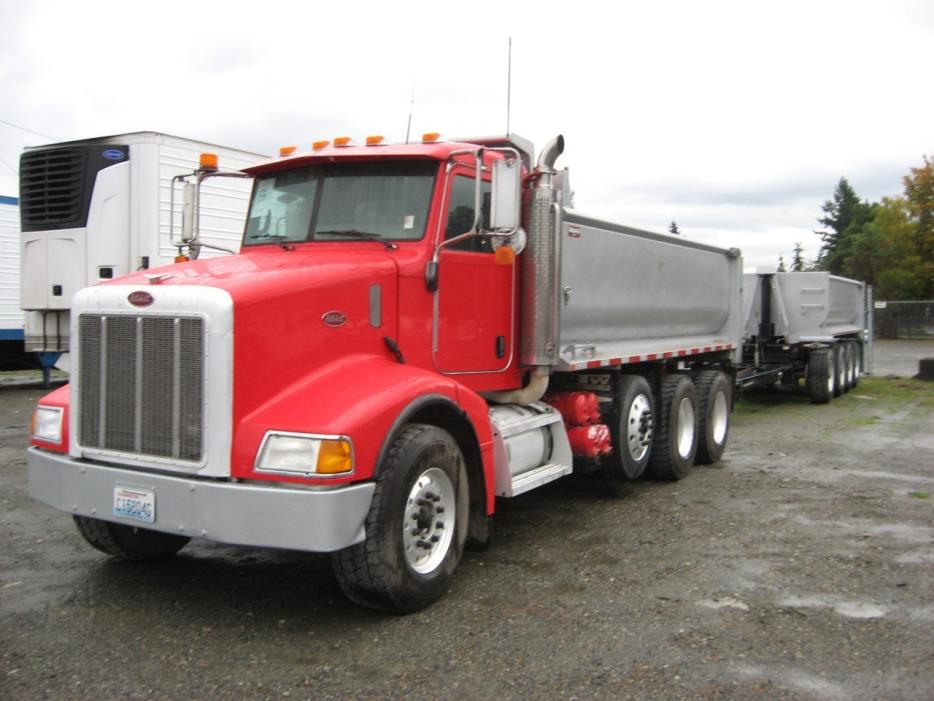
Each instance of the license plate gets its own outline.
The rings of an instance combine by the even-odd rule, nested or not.
[[[153,523],[155,519],[155,494],[154,490],[116,485],[114,488],[113,513],[116,516],[132,519],[148,523]]]

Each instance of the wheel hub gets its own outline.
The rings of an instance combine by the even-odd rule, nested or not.
[[[411,488],[406,503],[403,520],[403,544],[406,562],[418,574],[427,574],[435,570],[445,559],[454,535],[455,511],[456,505],[453,486],[447,474],[439,468],[433,467],[426,470],[416,479]]]
[[[643,394],[638,394],[630,405],[627,421],[627,442],[631,457],[637,462],[643,459],[651,442],[653,422],[648,398]]]

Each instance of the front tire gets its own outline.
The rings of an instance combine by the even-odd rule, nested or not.
[[[409,613],[425,608],[444,594],[461,557],[467,532],[469,490],[463,456],[453,438],[440,428],[423,424],[410,424],[395,438],[380,471],[366,523],[366,538],[363,542],[337,552],[332,556],[332,565],[339,584],[347,597],[356,603],[399,613]]]
[[[614,474],[630,480],[638,479],[644,472],[649,462],[652,448],[654,416],[655,411],[651,387],[644,377],[637,375],[621,375],[620,380],[618,402],[618,414],[611,423],[611,436],[613,447],[613,454],[606,460]]]
[[[688,376],[680,374],[666,375],[662,380],[658,414],[659,419],[656,427],[653,448],[648,469],[654,478],[669,480],[679,480],[686,476],[694,462],[697,449],[698,422],[697,399],[694,384]]]
[[[145,561],[161,559],[174,555],[189,542],[190,538],[186,537],[83,516],[74,515],[74,521],[79,532],[86,541],[95,548],[116,558],[131,561]]]
[[[698,375],[696,385],[699,421],[698,434],[698,444],[695,462],[701,465],[709,465],[717,462],[721,457],[726,447],[729,429],[732,388],[727,376],[723,372],[716,370],[703,370]]]

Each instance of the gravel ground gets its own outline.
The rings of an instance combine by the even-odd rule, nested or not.
[[[344,601],[323,557],[193,542],[173,561],[143,565],[117,563],[84,545],[67,516],[27,497],[23,451],[28,417],[41,389],[0,387],[0,699],[66,698],[360,699],[688,699],[849,700],[934,698],[934,433],[934,389],[921,381],[865,378],[855,390],[826,406],[810,405],[803,393],[752,394],[737,404],[728,452],[716,467],[697,468],[682,482],[617,484],[577,475],[502,504],[495,521],[495,542],[487,552],[467,554],[446,598],[427,610],[404,618],[358,608]]]

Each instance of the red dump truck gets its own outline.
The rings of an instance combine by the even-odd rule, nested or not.
[[[289,152],[245,170],[253,179],[252,197],[240,253],[223,259],[193,260],[124,276],[84,289],[73,299],[71,384],[44,397],[37,406],[28,458],[31,495],[73,515],[83,538],[105,553],[130,560],[174,555],[190,538],[329,553],[344,593],[359,603],[405,613],[421,608],[442,596],[466,546],[486,546],[498,499],[511,498],[578,470],[599,470],[611,477],[680,479],[696,463],[716,462],[726,445],[742,328],[740,252],[589,218],[570,209],[569,173],[554,166],[565,145],[558,136],[534,159],[532,144],[516,135],[444,141],[429,135],[419,144],[316,142],[308,153]]]

